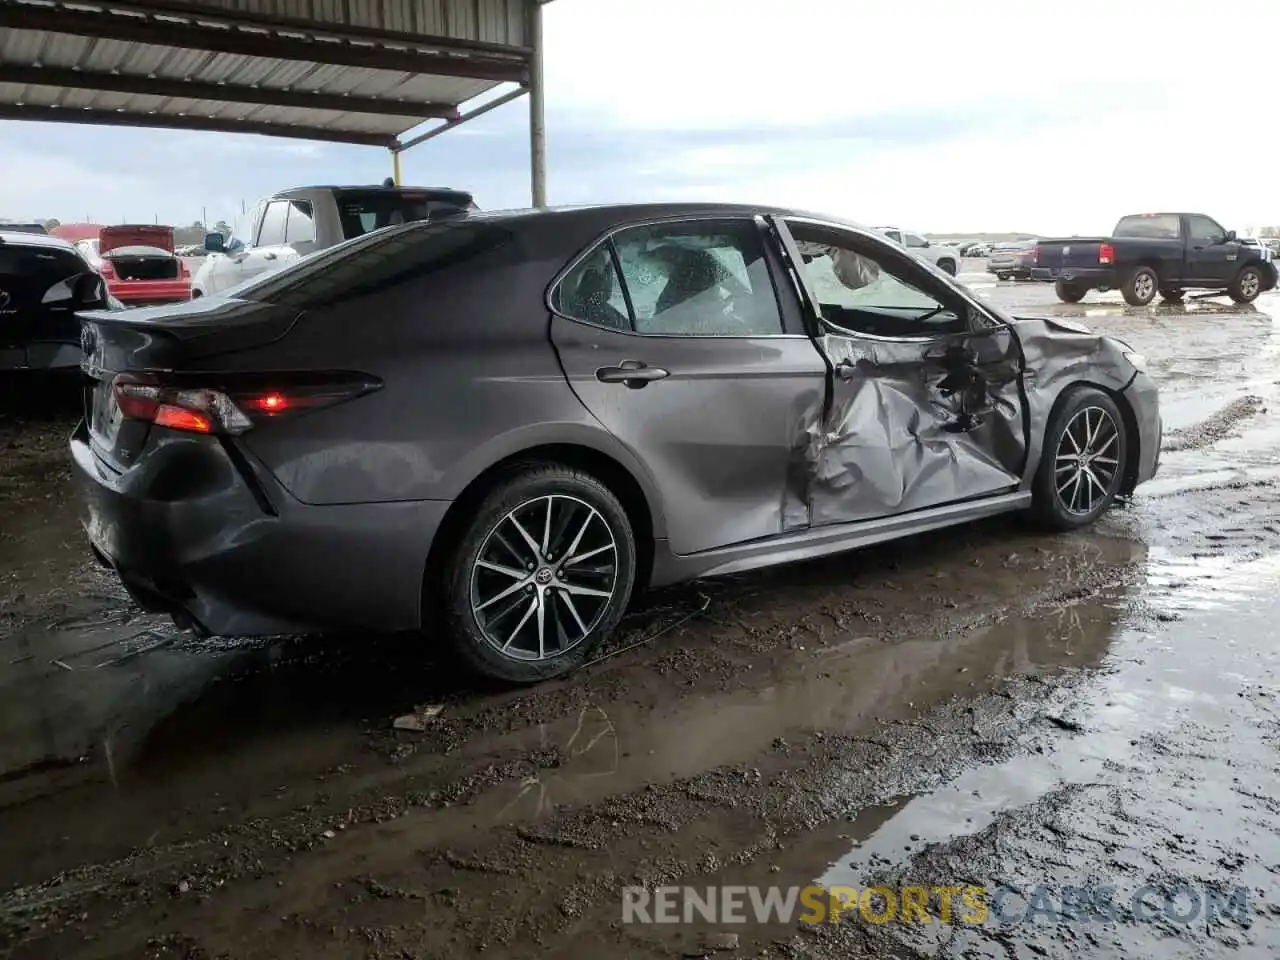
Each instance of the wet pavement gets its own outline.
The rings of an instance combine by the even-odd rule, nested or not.
[[[1141,309],[1095,294],[1079,305],[1056,304],[1050,288],[963,274],[978,293],[1020,313],[1076,317],[1142,352],[1161,387],[1167,443],[1159,477],[1091,531],[1047,537],[1006,518],[812,563],[655,592],[639,600],[606,659],[568,680],[521,692],[476,688],[434,651],[429,637],[338,636],[243,643],[196,639],[132,608],[117,585],[90,561],[79,533],[63,450],[76,413],[33,404],[0,420],[0,957],[685,957],[1265,957],[1280,951],[1280,658],[1273,632],[1280,619],[1280,339],[1274,294],[1243,311],[1223,299]],[[868,902],[871,918],[907,888],[929,888],[928,917],[875,923],[858,906],[829,924],[760,919],[622,924],[622,887],[815,885],[885,889]],[[982,887],[988,916],[940,923],[941,887]],[[392,719],[428,702],[444,708],[420,733],[392,729]]]

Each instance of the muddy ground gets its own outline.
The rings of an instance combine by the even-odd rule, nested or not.
[[[1007,518],[827,560],[653,593],[641,600],[605,659],[568,680],[517,693],[475,687],[434,653],[429,638],[341,636],[249,643],[197,640],[131,607],[118,586],[91,563],[79,532],[64,450],[76,409],[0,414],[0,955],[18,957],[686,957],[1264,957],[1280,951],[1280,690],[1276,624],[1280,623],[1280,340],[1273,294],[1244,311],[1223,300],[1132,310],[1109,296],[1066,308],[1040,285],[993,282],[966,274],[980,294],[1028,313],[1075,316],[1134,345],[1161,384],[1168,432],[1160,476],[1089,532],[1045,537]],[[818,884],[976,886],[1013,892],[985,923],[843,922],[622,924],[622,886]],[[1070,887],[1114,888],[1116,908],[1104,918],[1060,909]],[[444,705],[422,732],[393,730],[393,719],[421,704]],[[1215,895],[1233,909],[1208,910]]]

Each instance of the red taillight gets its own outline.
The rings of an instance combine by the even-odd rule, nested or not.
[[[332,374],[253,374],[227,377],[215,387],[201,386],[189,376],[164,381],[151,374],[120,374],[112,382],[117,405],[123,417],[177,430],[201,433],[239,434],[251,428],[257,418],[270,418],[335,404],[378,389],[382,384],[371,378],[356,374],[336,373]],[[295,381],[287,386],[271,387],[263,383],[269,381]]]
[[[157,426],[186,431],[202,433],[213,433],[213,426],[208,417],[202,413],[169,404],[160,404],[156,411],[153,422]]]
[[[1039,249],[1038,245],[1031,248],[1031,261],[1032,265],[1038,264]]]
[[[1114,264],[1115,260],[1115,255],[1113,246],[1107,243],[1099,244],[1098,260],[1099,264]]]
[[[185,261],[179,259],[180,274],[180,278],[185,279],[189,279],[191,275],[189,267]]]

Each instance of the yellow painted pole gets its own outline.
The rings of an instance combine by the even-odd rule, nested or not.
[[[392,151],[393,161],[393,176],[394,182],[397,187],[401,185],[401,164],[399,151]]]

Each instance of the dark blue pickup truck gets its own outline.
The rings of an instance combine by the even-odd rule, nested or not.
[[[1058,299],[1068,303],[1078,303],[1089,291],[1119,289],[1128,305],[1146,306],[1159,294],[1164,301],[1179,302],[1187,290],[1222,291],[1239,303],[1248,303],[1277,285],[1277,270],[1270,250],[1261,244],[1241,239],[1208,216],[1192,213],[1152,213],[1122,217],[1110,237],[1088,237],[1041,240],[1037,243],[1031,274],[1034,280],[1055,282]]]

